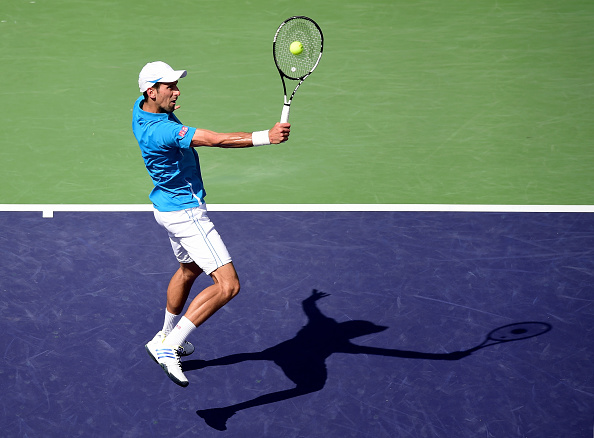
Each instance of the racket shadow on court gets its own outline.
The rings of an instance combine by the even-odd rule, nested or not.
[[[307,324],[292,338],[260,352],[240,353],[210,360],[190,360],[182,363],[183,370],[187,372],[208,367],[230,365],[246,361],[273,361],[296,386],[292,388],[262,395],[250,400],[228,406],[196,411],[198,415],[212,428],[222,431],[227,429],[227,420],[239,411],[254,407],[273,403],[319,391],[325,386],[328,374],[325,360],[334,353],[363,354],[402,358],[433,360],[459,360],[484,347],[504,342],[526,339],[546,333],[552,328],[549,324],[537,322],[527,322],[512,324],[493,330],[481,344],[468,350],[449,353],[431,353],[401,350],[359,345],[352,343],[351,339],[383,331],[389,327],[375,324],[369,321],[357,320],[338,322],[322,313],[315,302],[329,295],[314,289],[310,296],[301,302],[304,312],[308,318]]]

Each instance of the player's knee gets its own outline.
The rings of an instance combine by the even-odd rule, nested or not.
[[[231,300],[233,298],[239,293],[240,289],[240,284],[238,279],[234,279],[234,280],[230,282],[227,286],[227,294]]]
[[[218,269],[211,274],[215,282],[219,287],[219,292],[222,298],[227,302],[233,298],[239,293],[240,285],[237,274],[232,264],[228,264]]]
[[[220,293],[226,302],[227,302],[234,298],[238,294],[240,289],[240,285],[238,280],[229,280],[219,284],[220,289]]]

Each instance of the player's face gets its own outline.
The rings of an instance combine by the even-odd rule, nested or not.
[[[177,81],[170,83],[161,83],[158,89],[157,89],[155,102],[157,105],[160,112],[167,112],[172,113],[176,108],[176,101],[180,94],[180,92],[177,86]]]

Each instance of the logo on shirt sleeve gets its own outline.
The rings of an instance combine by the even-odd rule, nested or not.
[[[189,128],[185,126],[184,125],[180,131],[179,130],[178,136],[180,139],[185,137],[189,129]]]

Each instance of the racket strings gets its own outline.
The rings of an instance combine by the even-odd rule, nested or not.
[[[300,79],[309,74],[315,67],[320,57],[322,50],[322,36],[320,31],[316,25],[309,20],[301,18],[297,18],[288,21],[280,28],[275,38],[274,51],[274,56],[278,67],[284,75],[291,79]],[[302,42],[303,48],[303,52],[297,55],[291,53],[290,48],[291,44],[296,41]]]

